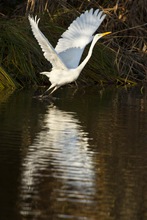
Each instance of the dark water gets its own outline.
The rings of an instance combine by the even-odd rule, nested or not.
[[[142,91],[138,88],[132,88],[127,90],[123,88],[100,90],[98,88],[92,89],[80,89],[74,93],[73,89],[61,89],[54,94],[60,99],[55,100],[52,104],[47,101],[41,101],[33,98],[34,91],[18,91],[11,94],[7,91],[0,92],[0,201],[0,220],[54,220],[58,219],[91,220],[147,220],[147,214],[147,139],[147,91]]]

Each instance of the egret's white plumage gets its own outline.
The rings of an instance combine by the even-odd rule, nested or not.
[[[70,83],[76,80],[84,67],[90,58],[92,54],[93,48],[95,44],[101,37],[110,33],[111,32],[107,32],[100,34],[96,34],[94,37],[93,35],[100,25],[104,19],[106,15],[101,11],[99,9],[95,10],[92,9],[88,11],[88,10],[75,20],[74,20],[66,31],[62,34],[60,39],[59,39],[55,49],[52,46],[44,35],[39,29],[38,24],[40,19],[34,18],[29,16],[29,21],[34,35],[38,42],[41,47],[45,57],[52,65],[53,67],[51,72],[41,72],[49,78],[51,85],[48,89],[54,88],[51,93],[61,86],[65,84]],[[88,54],[84,61],[79,65],[81,57],[85,48],[92,40],[92,42]]]
[[[75,20],[74,20],[66,31],[62,34],[60,39],[59,40],[55,49],[59,55],[61,59],[66,65],[69,68],[76,68],[79,64],[82,54],[87,44],[88,44],[92,41],[93,37],[93,35],[100,25],[104,19],[106,15],[101,11],[98,8],[93,14],[93,9],[89,10],[91,11],[87,11]]]

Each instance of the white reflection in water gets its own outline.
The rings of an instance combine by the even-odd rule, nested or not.
[[[41,196],[39,192],[42,180],[49,181],[50,185],[52,180],[53,182],[50,189],[50,194],[54,194],[54,198],[50,198],[53,202],[68,201],[72,201],[83,203],[91,203],[91,197],[94,193],[94,184],[93,180],[94,176],[92,160],[92,152],[88,151],[88,135],[83,129],[78,120],[75,113],[71,113],[59,110],[55,107],[50,107],[44,118],[42,131],[37,135],[39,136],[35,140],[33,145],[29,146],[28,151],[24,159],[22,166],[21,189],[21,215],[28,215],[33,214],[33,210],[37,216],[41,211],[35,211],[31,204],[33,203],[32,200],[38,201],[37,200],[41,201]],[[61,182],[62,184],[57,184],[55,183],[54,187],[54,182]]]

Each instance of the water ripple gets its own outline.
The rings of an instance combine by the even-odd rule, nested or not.
[[[76,118],[75,113],[69,113],[60,110],[54,107],[55,108],[49,108],[44,120],[44,127],[36,139],[34,143],[30,146],[22,164],[21,191],[21,215],[29,216],[35,209],[32,204],[35,202],[37,202],[39,206],[39,201],[43,199],[48,199],[55,203],[78,203],[87,204],[93,203],[92,197],[95,193],[94,180],[93,163],[91,159],[92,153],[88,151],[88,136],[86,132],[84,132],[79,122]],[[56,202],[51,200],[53,200],[53,196],[48,197],[49,189],[52,184],[55,184],[52,194],[56,194]],[[42,192],[44,196],[44,191],[45,189],[46,195],[42,198]],[[31,203],[28,203],[29,199],[31,199]],[[44,184],[47,185],[44,189]]]

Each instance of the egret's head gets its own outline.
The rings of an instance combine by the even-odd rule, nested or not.
[[[102,37],[111,33],[112,32],[103,32],[105,33],[100,33],[95,35],[96,40],[98,40]]]

